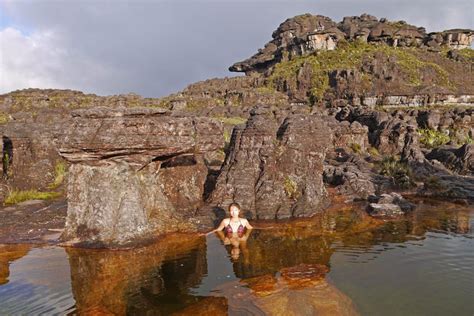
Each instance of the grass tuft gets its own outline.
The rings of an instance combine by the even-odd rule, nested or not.
[[[0,124],[4,124],[8,122],[9,120],[9,115],[7,113],[1,112],[0,113]]]
[[[58,161],[55,166],[55,178],[53,182],[47,187],[50,189],[55,189],[61,185],[63,183],[66,176],[67,171],[67,167],[65,163],[62,161]]]
[[[436,130],[430,129],[418,129],[418,132],[420,136],[420,142],[428,148],[436,148],[445,144],[449,142],[450,140],[450,136],[442,132]]]
[[[393,156],[384,157],[378,166],[380,174],[391,178],[393,183],[394,184],[402,188],[408,188],[413,185],[412,177],[412,173],[411,169],[407,163],[400,161],[397,157]]]
[[[245,123],[248,120],[246,119],[241,117],[235,116],[237,117],[226,117],[218,116],[213,118],[224,124],[231,125],[237,125]]]
[[[62,194],[59,192],[42,192],[35,190],[24,190],[26,191],[18,190],[12,190],[5,199],[4,204],[9,205],[16,204],[24,201],[33,200],[47,200],[55,198],[60,196]]]
[[[360,144],[356,143],[352,143],[351,142],[350,147],[354,153],[359,154],[362,152],[362,149]]]
[[[290,199],[292,199],[296,200],[297,198],[297,184],[294,180],[287,176],[285,179],[284,186],[284,188],[285,192]]]

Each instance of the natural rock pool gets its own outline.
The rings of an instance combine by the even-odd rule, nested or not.
[[[474,209],[465,206],[424,200],[417,202],[416,210],[400,221],[384,221],[372,219],[356,207],[333,206],[330,210],[311,219],[279,223],[265,223],[250,233],[247,241],[223,240],[218,236],[170,235],[152,245],[132,250],[94,250],[32,245],[0,245],[0,315],[37,314],[114,314],[165,315],[175,314],[210,315],[316,315],[474,315]]]

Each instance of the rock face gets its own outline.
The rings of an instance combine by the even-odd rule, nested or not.
[[[426,155],[426,158],[430,160],[436,160],[442,163],[448,168],[460,174],[469,175],[474,175],[474,144],[465,144],[457,149],[447,148],[438,148],[434,149]]]
[[[160,110],[140,109],[127,109],[113,110],[104,108],[74,111],[73,127],[63,138],[60,154],[71,163],[68,188],[68,215],[63,239],[105,245],[121,245],[166,232],[185,230],[196,230],[199,220],[194,213],[201,204],[207,172],[202,156],[208,152],[217,150],[223,146],[222,125],[215,120],[204,118],[194,118],[172,117]]]
[[[62,161],[53,143],[60,133],[60,128],[64,127],[63,122],[57,122],[59,126],[45,126],[41,124],[32,123],[27,125],[15,122],[5,126],[0,125],[0,131],[2,134],[1,148],[2,152],[2,179],[12,187],[23,190],[32,188],[45,190],[54,180],[55,176],[54,172],[56,164]],[[2,196],[0,189],[0,197]]]
[[[355,16],[344,17],[343,21],[336,23],[326,16],[305,14],[288,19],[280,25],[272,35],[273,39],[254,55],[246,60],[236,63],[229,68],[230,71],[251,73],[256,72],[264,72],[278,63],[299,56],[304,56],[319,50],[334,50],[341,40],[381,43],[396,47],[427,47],[438,51],[442,45],[455,49],[469,48],[474,38],[474,30],[466,29],[454,29],[441,32],[435,32],[427,34],[424,28],[408,24],[404,21],[389,21],[385,18],[379,19],[373,16],[366,14]]]
[[[263,110],[253,112],[246,125],[234,129],[228,154],[210,199],[210,203],[225,208],[230,202],[237,201],[242,205],[243,209],[248,211],[247,217],[261,219],[267,219],[309,216],[317,212],[325,205],[326,192],[323,183],[322,175],[324,158],[327,150],[331,146],[332,135],[321,117],[300,113],[291,113],[284,117],[275,117],[276,113]]]

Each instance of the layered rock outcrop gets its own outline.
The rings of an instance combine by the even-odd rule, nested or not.
[[[425,28],[411,25],[403,21],[389,21],[384,18],[379,19],[374,16],[367,14],[345,17],[338,24],[327,17],[319,15],[312,15],[307,13],[285,20],[272,35],[273,39],[254,55],[246,60],[236,63],[228,69],[231,71],[251,73],[252,72],[263,72],[280,62],[290,60],[295,57],[307,55],[320,50],[334,50],[340,41],[347,40],[351,41],[356,40],[364,42],[383,43],[395,47],[427,47],[440,50],[441,45],[455,49],[469,48],[474,39],[474,30],[466,29],[454,29],[437,32],[427,33]]]
[[[202,156],[207,152],[218,150],[223,146],[222,124],[212,119],[199,118],[171,117],[163,109],[118,109],[96,108],[74,111],[72,127],[63,138],[59,153],[71,163],[68,187],[68,213],[63,239],[81,242],[109,245],[121,245],[169,231],[196,230],[200,222],[194,211],[201,205],[207,173],[207,169]]]
[[[331,145],[332,135],[323,119],[316,115],[309,115],[305,113],[282,113],[274,112],[269,109],[260,109],[253,112],[246,125],[235,128],[232,137],[230,148],[210,200],[210,204],[226,207],[232,201],[239,202],[250,218],[263,219],[268,219],[310,216],[322,209],[326,203],[326,191],[322,180],[323,162],[326,152]]]

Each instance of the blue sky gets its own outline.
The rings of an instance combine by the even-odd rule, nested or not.
[[[409,23],[426,27],[428,31],[438,31],[455,27],[474,28],[474,6],[470,0],[446,0],[362,0],[276,1],[264,0],[214,1],[194,0],[154,1],[148,0],[126,1],[84,0],[80,1],[38,0],[34,1],[18,0],[0,0],[0,93],[29,87],[50,88],[66,88],[104,95],[133,92],[150,97],[157,97],[181,90],[191,83],[215,77],[235,76],[226,69],[233,63],[249,57],[271,39],[271,33],[287,18],[306,12],[325,15],[337,22],[345,16],[367,13],[393,20],[405,20]]]

